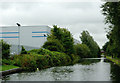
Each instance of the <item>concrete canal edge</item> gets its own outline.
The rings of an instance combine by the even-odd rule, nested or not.
[[[13,69],[8,70],[4,71],[1,71],[0,73],[0,77],[11,74],[16,73],[17,73],[23,70],[22,68],[15,68]]]

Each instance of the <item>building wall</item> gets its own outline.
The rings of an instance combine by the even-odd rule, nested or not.
[[[50,33],[51,28],[47,26],[21,26],[19,27],[20,29],[20,33],[19,32],[18,27],[19,26],[12,26],[8,27],[0,27],[2,30],[1,32],[0,30],[0,39],[2,39],[7,42],[7,43],[11,45],[11,53],[18,53],[19,38],[20,40],[20,45],[23,45],[24,46],[26,50],[30,50],[36,48],[36,49],[41,47],[47,39],[47,34],[51,34]],[[20,36],[18,35],[20,34]]]

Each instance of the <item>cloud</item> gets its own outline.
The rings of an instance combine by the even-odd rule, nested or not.
[[[16,27],[16,24],[14,23],[18,22],[22,24],[20,25],[48,25],[53,26],[51,25],[56,24],[62,27],[68,28],[72,33],[74,37],[75,38],[79,40],[79,36],[82,31],[84,30],[88,30],[99,44],[101,46],[103,45],[105,41],[107,41],[106,37],[105,36],[105,32],[104,28],[108,26],[105,26],[104,23],[104,17],[101,15],[100,6],[103,3],[93,2],[47,2],[41,1],[43,2],[33,2],[35,3],[29,2],[18,2],[10,3],[12,2],[4,3],[0,3],[0,9],[2,13],[0,14],[2,21],[1,20],[1,25],[15,25]]]

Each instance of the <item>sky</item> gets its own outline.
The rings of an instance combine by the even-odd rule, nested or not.
[[[59,27],[66,28],[71,32],[74,38],[80,41],[80,37],[83,30],[87,30],[94,39],[98,44],[101,48],[103,46],[106,41],[107,43],[106,32],[105,28],[108,27],[104,22],[105,21],[104,18],[105,18],[102,14],[100,6],[105,2],[98,0],[76,0],[29,0],[31,1],[26,0],[16,1],[18,0],[3,1],[1,0],[0,5],[0,12],[3,12],[1,13],[0,14],[0,26],[16,26],[16,22],[20,23],[22,26],[31,25],[47,25],[51,26],[54,25],[58,25]]]

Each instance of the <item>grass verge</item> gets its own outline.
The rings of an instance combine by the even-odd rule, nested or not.
[[[113,62],[119,66],[120,66],[120,59],[118,58],[113,58],[110,56],[106,56],[106,58]]]
[[[10,65],[4,65],[0,66],[0,71],[11,70],[9,69],[20,68],[18,66]]]

